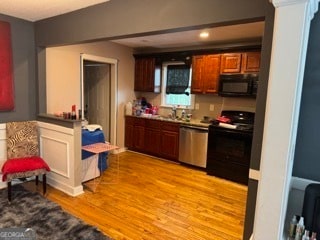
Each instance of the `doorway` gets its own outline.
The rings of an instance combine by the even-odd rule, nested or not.
[[[117,101],[117,60],[86,54],[80,54],[81,62],[81,112],[82,120],[87,120],[89,124],[97,124],[101,126],[105,136],[105,140],[114,144],[116,144],[116,119],[117,113],[116,109]]]

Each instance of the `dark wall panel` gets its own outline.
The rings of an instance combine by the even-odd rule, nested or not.
[[[268,84],[270,63],[271,55],[273,34],[274,20],[274,15],[275,9],[271,3],[266,3],[266,13],[264,35],[262,45],[261,67],[259,74],[259,82],[258,93],[256,101],[255,127],[251,157],[250,167],[251,169],[260,170],[260,158],[262,146],[263,134],[264,121],[266,105],[267,90]]]
[[[0,123],[11,121],[28,120],[36,118],[36,108],[37,104],[36,101],[37,97],[35,71],[35,52],[34,29],[34,23],[0,14],[0,20],[3,21],[9,22],[11,27],[12,54],[13,58],[13,72],[14,86],[15,108],[13,111],[4,112],[0,112]]]
[[[304,78],[300,113],[296,146],[295,158],[294,160],[293,175],[299,177],[313,180],[320,181],[320,126],[319,122],[320,116],[320,66],[320,13],[318,10],[311,23],[310,35],[307,52]]]
[[[252,149],[250,167],[251,169],[260,170],[260,162],[262,145],[264,121],[266,104],[267,89],[268,83],[270,63],[272,46],[273,30],[274,22],[274,17],[275,9],[271,3],[266,3],[266,11],[265,28],[262,49],[261,66],[264,66],[260,69],[259,78],[259,86],[257,100],[256,105],[255,126]],[[244,226],[243,240],[249,240],[253,231],[255,211],[256,202],[258,185],[258,181],[253,180],[249,178],[248,187],[248,191],[246,209],[246,216]]]
[[[221,0],[163,0],[159,1],[149,0],[114,0],[67,14],[36,22],[36,41],[38,46],[46,46],[75,43],[103,39],[108,39],[121,36],[135,35],[145,33],[150,33],[175,30],[180,29],[189,29],[194,26],[217,25],[227,22],[237,22],[241,20],[264,18],[264,4],[267,0],[227,0],[229,1]]]

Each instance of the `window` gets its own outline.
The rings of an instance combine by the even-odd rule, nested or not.
[[[170,107],[174,105],[182,107],[187,107],[193,110],[194,106],[194,96],[191,92],[191,75],[192,73],[191,66],[186,64],[182,62],[172,62],[168,63],[164,63],[162,67],[162,83],[161,106]]]

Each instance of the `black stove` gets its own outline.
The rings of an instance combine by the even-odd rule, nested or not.
[[[212,175],[247,185],[248,179],[251,152],[252,140],[254,125],[254,118],[255,114],[251,112],[241,111],[231,111],[222,111],[220,116],[209,126],[206,170],[208,175]]]
[[[210,127],[214,128],[217,127],[225,128],[230,130],[239,131],[244,131],[253,132],[254,122],[255,113],[251,112],[244,111],[224,110],[223,112],[222,110],[220,117],[216,120],[212,121],[212,123]],[[225,121],[220,121],[219,119],[223,119]]]
[[[253,129],[254,125],[252,124],[233,124],[236,125],[236,129],[240,131],[252,131],[253,133]]]

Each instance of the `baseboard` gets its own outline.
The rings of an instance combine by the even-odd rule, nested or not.
[[[64,192],[69,195],[74,197],[84,193],[82,185],[75,187],[71,187],[61,182],[59,182],[53,179],[48,176],[47,177],[47,184],[63,192]]]
[[[126,148],[118,148],[120,149],[113,150],[112,153],[114,154],[118,154],[126,151]]]
[[[299,190],[304,191],[305,189],[308,185],[313,183],[320,184],[320,182],[312,180],[296,177],[293,176],[291,180],[291,188],[293,188]]]

